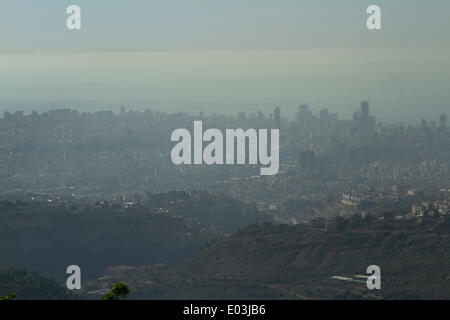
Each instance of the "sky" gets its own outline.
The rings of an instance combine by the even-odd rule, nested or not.
[[[296,109],[298,104],[308,103],[314,111],[326,107],[332,112],[338,112],[342,118],[350,117],[361,100],[370,100],[372,112],[384,121],[419,121],[423,117],[432,120],[450,109],[450,36],[450,2],[446,0],[425,1],[421,0],[354,0],[207,0],[57,0],[1,0],[0,5],[0,110],[42,110],[58,107],[75,107],[86,111],[111,108],[116,112],[120,105],[192,112],[200,110],[222,113],[244,111],[253,112],[259,109],[270,111],[276,103],[287,114]],[[381,6],[382,30],[369,31],[366,27],[366,8],[372,4]],[[66,30],[66,8],[73,4],[81,6],[82,30]]]

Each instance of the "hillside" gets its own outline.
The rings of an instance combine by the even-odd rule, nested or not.
[[[12,267],[29,268],[61,281],[66,277],[65,270],[68,265],[75,264],[80,266],[85,277],[92,278],[100,276],[107,267],[121,264],[140,265],[160,263],[175,264],[192,255],[214,239],[256,221],[262,216],[255,207],[223,196],[201,192],[187,192],[181,191],[144,195],[140,201],[111,203],[106,201],[94,203],[64,200],[0,202],[0,267]]]
[[[24,270],[10,268],[8,269],[0,269],[0,296],[1,296],[11,293],[15,293],[18,300],[53,300],[72,299],[77,298],[71,294],[54,280],[43,277],[34,272],[31,272]]]
[[[236,279],[259,283],[298,285],[300,292],[308,296],[315,296],[314,290],[317,285],[335,287],[332,281],[326,280],[333,275],[364,275],[368,265],[379,265],[382,272],[382,290],[378,293],[385,298],[429,298],[448,299],[450,295],[450,237],[447,220],[447,229],[443,229],[442,223],[417,225],[412,222],[398,222],[377,226],[372,225],[340,231],[327,232],[304,226],[270,225],[248,228],[239,232],[231,238],[211,246],[176,268],[176,273],[185,277],[194,275],[201,278]]]
[[[48,276],[61,280],[66,277],[65,270],[68,265],[75,264],[80,265],[84,275],[89,277],[101,275],[108,266],[124,263],[129,264],[143,264],[163,262],[168,263],[175,263],[190,255],[203,246],[210,239],[209,230],[196,223],[190,223],[181,218],[173,217],[169,215],[152,213],[144,210],[97,210],[78,213],[33,211],[32,213],[12,216],[5,218],[0,217],[0,265],[6,266],[30,268]]]
[[[252,226],[241,230],[231,237],[215,242],[192,257],[173,268],[168,267],[162,270],[133,269],[108,275],[103,281],[124,280],[131,284],[135,293],[134,298],[169,299],[343,299],[448,299],[450,295],[450,224],[448,219],[440,218],[420,223],[416,221],[374,222],[355,226],[349,225],[345,230],[325,231],[305,225],[272,225]],[[330,277],[339,276],[355,279],[365,274],[368,265],[377,265],[381,267],[382,290],[368,290],[364,281],[339,281]],[[92,291],[98,284],[92,284]]]

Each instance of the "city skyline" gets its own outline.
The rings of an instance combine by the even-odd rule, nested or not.
[[[450,3],[436,0],[431,6],[419,1],[377,1],[382,11],[382,30],[368,31],[365,24],[368,0],[356,3],[328,1],[286,1],[280,6],[268,1],[234,1],[207,3],[193,1],[168,3],[160,1],[137,1],[130,5],[123,1],[112,3],[104,1],[91,2],[80,0],[78,4],[82,11],[82,31],[68,31],[65,27],[66,7],[74,3],[67,1],[58,2],[43,1],[31,11],[30,0],[0,4],[0,11],[9,13],[0,19],[0,29],[9,31],[0,33],[0,110],[33,110],[33,105],[40,111],[56,107],[72,107],[86,110],[115,109],[123,103],[135,107],[170,108],[193,112],[186,100],[206,106],[211,113],[229,109],[234,112],[245,111],[249,105],[261,105],[268,109],[274,104],[280,104],[285,111],[294,111],[298,103],[307,103],[314,108],[326,107],[350,116],[357,101],[368,99],[377,108],[380,119],[396,121],[411,116],[409,122],[432,113],[440,114],[450,106],[450,97],[446,88],[450,80],[450,43],[445,33],[450,27]]]

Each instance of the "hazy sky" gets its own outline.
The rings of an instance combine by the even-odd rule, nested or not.
[[[273,103],[279,103],[288,111],[300,103],[308,103],[315,109],[326,107],[348,117],[362,99],[370,99],[372,111],[384,120],[393,119],[431,117],[450,109],[450,0],[353,1],[349,0],[154,0],[78,0],[66,1],[44,0],[7,0],[0,2],[0,110],[29,108],[30,103],[38,109],[58,105],[91,108],[115,108],[122,103],[155,107],[173,106],[182,110],[182,106],[198,105],[202,108],[217,112],[228,112],[231,104],[237,109],[270,108]],[[382,10],[382,30],[370,31],[366,28],[366,7],[371,4],[379,4]],[[82,11],[82,31],[66,30],[66,6],[78,4]]]

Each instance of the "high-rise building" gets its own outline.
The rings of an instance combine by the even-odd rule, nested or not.
[[[369,104],[367,101],[363,101],[362,103],[361,101],[361,106],[359,124],[360,135],[362,140],[367,140],[369,136],[370,128],[369,108]]]
[[[364,101],[362,102],[361,103],[361,119],[368,119],[369,117],[369,103],[368,101]]]
[[[427,120],[423,119],[421,121],[421,127],[422,129],[426,129],[427,127]]]
[[[297,114],[297,122],[302,126],[310,126],[317,118],[313,116],[311,109],[310,111],[308,105],[304,104],[299,106],[299,111]]]
[[[302,104],[304,105],[300,105],[299,108],[299,113],[300,115],[307,114],[309,112],[308,105],[306,104]]]
[[[277,106],[274,111],[274,127],[279,129],[281,126],[281,122],[280,107]]]
[[[360,111],[354,113],[353,119],[356,123],[356,125],[359,129],[361,140],[366,141],[374,133],[376,132],[376,116],[370,116],[369,107],[369,101],[362,101]]]
[[[328,120],[329,115],[328,110],[329,109],[324,108],[320,110],[319,118],[322,123],[327,122]]]
[[[446,130],[447,128],[447,118],[446,114],[441,114],[440,119],[440,129]]]
[[[6,120],[10,120],[12,117],[10,112],[6,111],[3,113],[3,119]]]

